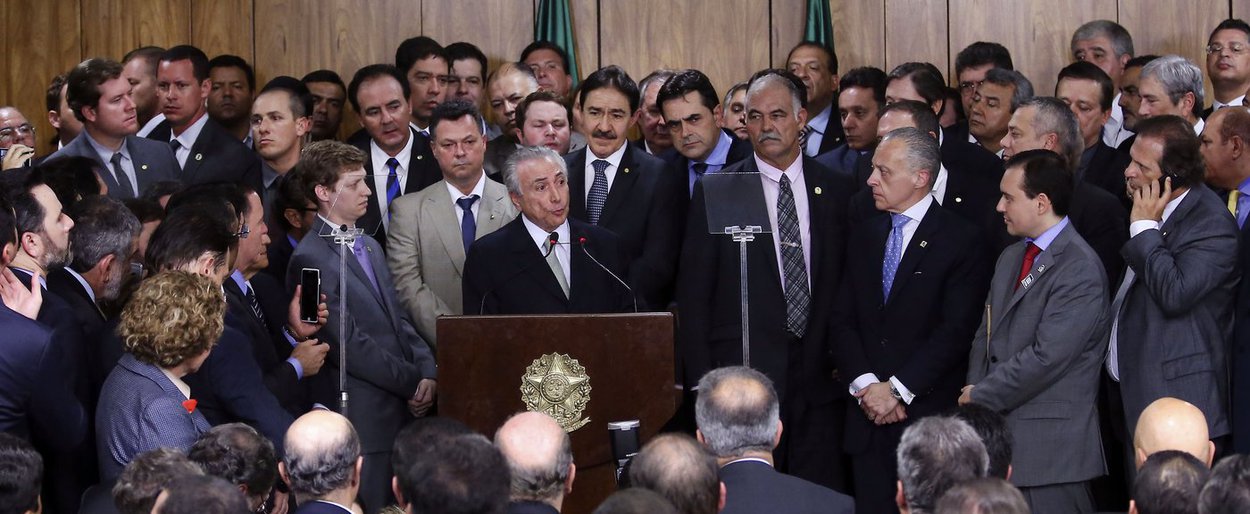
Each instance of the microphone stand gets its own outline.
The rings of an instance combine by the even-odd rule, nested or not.
[[[359,229],[349,229],[345,224],[331,231],[334,244],[339,246],[340,265],[339,272],[339,293],[338,297],[339,321],[338,333],[339,347],[339,399],[340,415],[348,416],[349,395],[346,388],[347,372],[347,341],[346,324],[347,310],[346,293],[347,253],[354,245],[357,237],[363,232]]]
[[[742,365],[750,368],[749,333],[748,270],[747,265],[747,243],[755,240],[755,235],[764,232],[761,226],[731,226],[725,228],[724,233],[731,235],[733,241],[739,243],[740,279],[740,299],[742,338]]]

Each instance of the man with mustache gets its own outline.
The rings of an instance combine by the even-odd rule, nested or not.
[[[170,145],[181,170],[176,177],[188,185],[221,182],[247,183],[255,188],[260,188],[260,163],[256,155],[235,136],[209,117],[206,107],[206,101],[210,94],[209,58],[199,49],[188,45],[180,45],[169,49],[159,58],[157,70],[157,90],[162,112],[166,119],[146,137]]]
[[[1213,104],[1202,113],[1202,118],[1206,119],[1213,111],[1224,107],[1243,105],[1247,89],[1250,89],[1250,25],[1240,19],[1227,19],[1219,24],[1212,32],[1205,49],[1207,54],[1207,71],[1213,90]]]
[[[781,401],[781,420],[786,428],[774,453],[778,470],[834,489],[842,489],[841,432],[846,406],[846,385],[835,382],[828,355],[827,320],[842,270],[848,199],[851,189],[849,181],[801,154],[798,132],[807,122],[804,87],[797,77],[783,70],[765,70],[752,81],[747,92],[747,124],[754,147],[753,157],[725,167],[722,172],[758,172],[764,193],[756,199],[767,209],[771,226],[747,246],[750,365],[773,380]],[[678,340],[687,386],[713,368],[742,364],[741,342],[743,317],[739,284],[739,245],[724,235],[710,235],[705,205],[720,198],[706,198],[701,180],[695,187],[683,248],[677,298],[680,317]]]
[[[631,262],[627,279],[637,296],[651,309],[664,310],[671,299],[681,238],[676,226],[681,216],[664,171],[664,162],[627,141],[627,131],[639,118],[640,92],[636,83],[619,66],[608,66],[593,73],[585,80],[579,93],[584,131],[588,141],[587,148],[564,156],[569,168],[570,216],[610,230],[620,237],[624,251]]]
[[[364,67],[357,71],[348,88],[348,96],[361,122],[368,137],[349,141],[366,154],[364,165],[366,175],[365,183],[371,192],[368,201],[368,210],[359,221],[359,226],[385,247],[391,218],[390,203],[404,194],[414,193],[442,179],[441,173],[430,149],[429,139],[410,124],[413,110],[408,104],[411,94],[409,82],[397,68],[383,63]]]

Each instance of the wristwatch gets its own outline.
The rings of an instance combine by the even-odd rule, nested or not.
[[[890,384],[890,391],[893,397],[897,400],[901,402],[903,401],[903,397],[892,382]]]

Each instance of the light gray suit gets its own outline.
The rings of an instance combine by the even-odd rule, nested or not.
[[[1074,483],[1092,479],[1105,473],[1096,406],[1099,372],[1106,348],[1106,335],[1109,324],[1107,280],[1098,256],[1069,223],[1035,260],[1031,276],[1016,288],[1026,246],[1023,240],[1006,248],[997,261],[987,301],[987,310],[971,348],[968,383],[975,385],[970,395],[973,401],[1005,414],[1013,438],[1012,483],[1023,488]]]
[[[157,182],[169,180],[177,180],[181,169],[169,145],[159,142],[135,136],[128,136],[125,141],[133,164],[137,182],[135,185],[140,196],[151,185]],[[47,163],[62,157],[75,156],[87,157],[96,161],[99,167],[96,171],[108,187],[108,196],[119,199],[135,198],[133,192],[123,191],[113,176],[111,165],[103,161],[87,139],[87,134],[85,130],[70,143],[48,157]]]
[[[440,315],[462,315],[462,284],[463,268],[466,254],[456,213],[460,208],[453,203],[445,181],[440,181],[417,193],[398,197],[391,205],[391,228],[388,240],[388,263],[393,274],[399,298],[416,326],[418,332],[428,343],[436,344],[435,331],[436,320]],[[484,177],[485,184],[476,219],[475,240],[495,231],[514,219],[518,212],[509,199],[505,186]]]
[[[1117,328],[1119,373],[1128,433],[1133,434],[1138,416],[1148,404],[1162,397],[1175,397],[1192,403],[1205,414],[1212,439],[1230,433],[1227,349],[1232,338],[1234,293],[1240,271],[1237,267],[1238,227],[1224,204],[1205,184],[1194,185],[1158,230],[1147,230],[1130,239],[1120,252],[1136,277],[1124,296]]]

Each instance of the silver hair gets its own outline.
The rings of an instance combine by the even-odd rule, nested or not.
[[[751,82],[748,86],[747,92],[745,96],[745,102],[748,112],[751,107],[751,99],[762,90],[769,87],[782,86],[789,92],[792,102],[792,114],[797,120],[802,104],[802,98],[804,94],[792,81],[782,76],[775,73],[767,73]]]
[[[722,105],[727,106],[732,102],[732,98],[737,91],[741,90],[745,90],[747,86],[747,82],[738,82],[732,86],[728,89],[723,100]]]
[[[932,512],[941,495],[956,484],[972,479],[988,476],[989,457],[982,441],[974,429],[965,421],[950,416],[932,416],[920,419],[905,430],[897,449],[897,469],[905,500],[910,511],[915,514],[927,514]]]
[[[283,460],[289,481],[290,489],[301,496],[318,498],[343,487],[351,480],[356,463],[361,454],[361,445],[357,433],[350,423],[343,420],[346,429],[334,439],[328,439],[315,445],[286,445],[286,451]]]
[[[779,401],[770,378],[757,371],[746,367],[725,367],[711,370],[699,380],[699,392],[695,408],[697,425],[704,438],[704,443],[713,454],[720,458],[736,457],[751,452],[771,452],[779,424]],[[761,401],[751,402],[745,401],[743,391],[724,391],[726,381],[756,382],[766,393]]]
[[[83,199],[72,207],[75,224],[70,233],[70,246],[73,250],[70,268],[80,273],[93,269],[105,256],[113,255],[120,263],[125,263],[130,256],[132,241],[140,234],[141,226],[136,216],[121,201],[105,196],[92,196]]]
[[[1025,101],[1034,96],[1034,90],[1031,81],[1018,71],[1001,68],[991,68],[986,74],[984,81],[993,84],[1000,86],[1013,86],[1014,90],[1011,99],[1010,110],[1013,112]]]
[[[522,196],[523,192],[519,180],[516,176],[516,169],[523,163],[535,160],[545,160],[557,167],[567,175],[567,165],[564,159],[555,151],[544,146],[521,146],[505,162],[503,172],[504,183],[510,193]]]
[[[675,70],[663,68],[652,72],[642,79],[638,84],[640,96],[645,97],[647,89],[650,85],[655,84],[660,87],[679,72]]]
[[[928,188],[931,190],[942,165],[940,147],[937,140],[926,131],[913,127],[901,127],[887,133],[879,144],[878,149],[887,142],[896,139],[903,143],[904,160],[912,173],[918,173],[923,170],[929,172]]]
[[[1057,153],[1066,159],[1069,171],[1074,171],[1079,164],[1081,155],[1084,151],[1084,144],[1077,118],[1071,110],[1063,101],[1053,97],[1034,97],[1023,103],[1020,108],[1029,107],[1034,108],[1036,112],[1031,126],[1037,134],[1044,134],[1053,133],[1057,135],[1059,147]]]
[[[1077,42],[1093,39],[1102,35],[1111,41],[1115,58],[1124,55],[1134,56],[1134,45],[1130,34],[1124,27],[1112,21],[1106,20],[1094,20],[1081,25],[1074,33],[1071,40],[1070,48],[1074,54]]]
[[[1200,115],[1204,105],[1204,94],[1203,75],[1200,68],[1185,58],[1178,55],[1166,55],[1149,62],[1142,69],[1139,81],[1149,77],[1159,82],[1163,87],[1171,102],[1176,105],[1186,93],[1193,93],[1195,101],[1192,111],[1195,116]]]
[[[526,500],[543,501],[558,498],[563,492],[564,483],[568,480],[570,468],[573,461],[570,435],[562,430],[561,435],[561,442],[557,451],[545,465],[537,467],[520,467],[504,454],[511,474],[510,493],[513,500]],[[495,440],[499,441],[499,433],[496,432]]]

